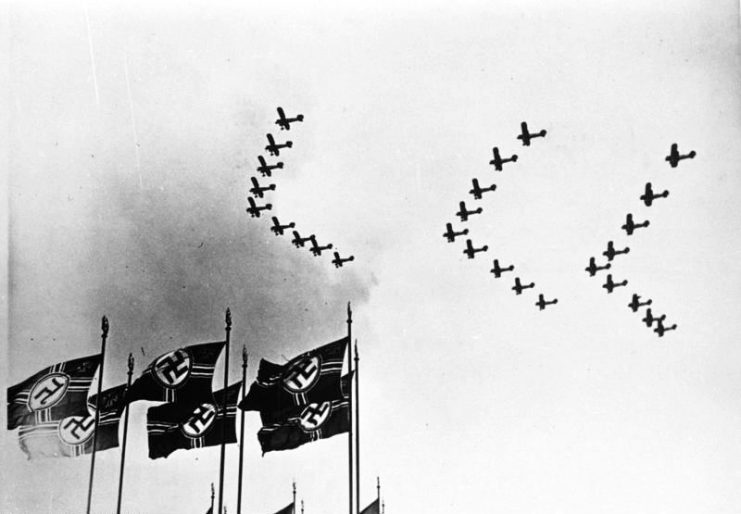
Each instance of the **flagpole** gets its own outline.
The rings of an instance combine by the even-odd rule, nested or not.
[[[225,420],[227,412],[227,395],[228,381],[229,359],[230,335],[232,322],[230,309],[227,307],[225,317],[225,331],[226,335],[225,350],[224,377],[224,385],[222,407],[222,437],[220,459],[220,475],[218,512],[221,513],[223,504],[224,472],[226,437],[226,424]]]
[[[117,510],[117,514],[120,514],[121,510],[122,492],[124,472],[125,458],[127,442],[127,436],[129,412],[129,405],[127,404],[125,408],[124,421],[124,426],[122,447],[119,480]],[[127,381],[126,392],[127,392],[131,385],[133,369],[134,367],[134,359],[132,354],[130,352],[128,359]]]
[[[354,359],[355,363],[355,434],[356,441],[355,446],[355,461],[356,483],[356,505],[357,513],[360,514],[360,458],[359,429],[359,361],[357,339],[355,341],[355,355]]]
[[[238,482],[237,514],[241,514],[242,489],[243,475],[243,459],[244,439],[245,417],[245,411],[240,409],[241,411],[239,455]],[[246,351],[246,347],[243,344],[242,353],[242,393],[241,398],[243,401],[245,397],[246,381],[246,371],[248,363],[248,355]]]
[[[348,356],[348,373],[350,378],[349,382],[350,386],[349,397],[349,422],[348,445],[348,451],[349,469],[348,473],[349,483],[349,514],[353,514],[353,430],[352,424],[353,420],[353,390],[352,383],[353,379],[352,358],[351,354],[352,350],[351,346],[352,328],[352,312],[350,302],[347,303],[347,318],[348,348],[347,352]]]
[[[87,506],[86,513],[90,514],[94,473],[97,440],[97,435],[100,413],[98,406],[100,399],[102,389],[105,354],[105,347],[109,329],[109,325],[107,317],[103,315],[101,323],[102,334],[101,335],[101,358],[98,379],[93,437],[91,463],[89,479],[89,484],[87,500]]]

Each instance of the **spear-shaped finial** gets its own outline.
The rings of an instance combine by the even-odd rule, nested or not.
[[[213,500],[215,497],[215,493],[214,484],[212,481],[211,486],[211,499]]]
[[[347,320],[348,324],[351,323],[352,323],[352,315],[351,302],[348,301],[347,306]]]
[[[385,514],[385,500],[384,500],[381,505],[382,509],[381,507],[381,514]]]
[[[231,328],[232,323],[231,316],[231,312],[229,308],[228,309],[227,307],[225,316],[226,330],[230,330]]]
[[[246,346],[244,345],[243,344],[242,353],[242,367],[245,368],[247,367],[248,361],[248,354],[246,350]]]
[[[304,514],[304,502],[302,498],[301,503],[301,514]]]
[[[357,339],[355,341],[354,351],[355,355],[354,359],[356,363],[359,359],[359,357]]]
[[[129,376],[133,371],[134,367],[134,358],[132,353],[129,353],[128,360],[128,372]]]
[[[107,337],[109,329],[109,324],[107,316],[103,316],[101,325],[102,331],[102,337],[105,338]]]

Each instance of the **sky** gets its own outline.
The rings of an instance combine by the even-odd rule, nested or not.
[[[111,320],[103,387],[124,383],[129,352],[139,371],[158,355],[181,346],[224,338],[224,310],[233,311],[229,382],[240,380],[240,348],[250,353],[249,381],[261,357],[277,362],[345,335],[345,304],[352,302],[360,356],[361,504],[374,500],[377,475],[388,514],[407,512],[606,513],[736,513],[741,505],[741,351],[737,343],[741,245],[738,209],[739,109],[738,6],[729,0],[557,2],[392,3],[289,3],[273,6],[237,2],[3,3],[6,136],[0,144],[6,163],[4,314],[3,396],[8,388],[48,365],[99,351],[101,315]],[[261,454],[256,437],[260,416],[246,414],[243,512],[272,513],[289,502],[294,479],[307,514],[347,511],[347,437],[339,436],[285,452]],[[205,512],[219,468],[219,448],[176,452],[166,460],[148,460],[145,421],[148,402],[131,405],[123,512]],[[86,504],[89,458],[25,460],[14,432],[4,430],[1,512],[81,512]],[[356,259],[341,269],[269,232],[269,219],[248,217],[247,196],[268,133],[294,141],[271,180],[271,214]],[[116,448],[97,455],[92,511],[114,512],[120,453]],[[591,279],[584,270],[591,255],[599,260],[608,240],[631,253],[616,257],[609,272],[629,285],[606,294],[603,272]],[[679,327],[659,339],[627,306],[633,292],[653,301],[651,309]],[[441,236],[448,221],[489,250],[468,260],[461,239],[450,244]],[[235,513],[237,444],[227,450],[225,505]],[[277,105],[306,119],[282,134],[274,125]],[[525,148],[516,138],[521,121],[548,133]],[[698,155],[672,169],[664,160],[672,143]],[[488,163],[494,147],[520,158],[498,174]],[[646,208],[639,199],[647,181],[671,194]],[[629,237],[620,229],[628,212],[651,225]],[[463,224],[455,215],[461,200],[484,211]],[[498,188],[475,201],[468,193],[473,178]],[[496,280],[489,271],[494,258],[516,269]],[[511,289],[515,275],[537,286],[517,297]],[[540,293],[559,302],[541,311],[534,305]],[[223,364],[219,360],[214,386],[223,384]]]

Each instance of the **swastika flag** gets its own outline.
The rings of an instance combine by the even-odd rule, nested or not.
[[[346,337],[339,340],[301,354],[284,365],[279,365],[263,359],[260,361],[257,377],[246,396],[239,406],[242,410],[256,410],[261,412],[263,423],[284,419],[291,409],[314,402],[321,402],[341,399],[343,395],[340,380],[345,352],[350,340]]]
[[[380,500],[376,499],[363,509],[360,513],[361,514],[380,514],[380,508],[379,501]]]
[[[283,421],[264,426],[258,432],[258,438],[263,452],[287,450],[296,448],[304,444],[350,431],[349,400],[334,400],[320,403],[311,403],[294,409]]]
[[[23,425],[32,425],[59,421],[68,416],[87,415],[87,401],[88,391],[94,375],[100,364],[100,354],[98,354],[56,364],[42,370],[20,383],[8,388],[7,392],[8,414],[7,428],[11,430]]]
[[[127,402],[145,400],[194,404],[204,402],[213,402],[212,389],[212,380],[216,361],[226,342],[213,342],[192,345],[164,354],[157,358],[144,370],[142,374],[132,385],[127,396]]]
[[[165,458],[178,449],[191,449],[219,445],[224,441],[228,444],[237,442],[235,424],[238,396],[241,383],[235,383],[226,389],[226,415],[222,417],[222,408],[224,404],[224,389],[215,392],[212,399],[199,405],[172,403],[149,408],[147,414],[147,424],[150,459]]]

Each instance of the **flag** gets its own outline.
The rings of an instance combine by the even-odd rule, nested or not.
[[[226,388],[226,417],[221,414],[224,403],[224,389],[213,393],[213,399],[200,405],[172,403],[149,408],[147,414],[147,424],[150,459],[165,458],[178,449],[189,449],[220,445],[223,441],[228,444],[237,442],[235,425],[237,400],[241,383],[236,383]],[[225,426],[224,434],[222,440],[222,430]]]
[[[139,378],[133,383],[127,396],[127,402],[143,400],[196,404],[206,402],[213,402],[212,389],[211,385],[216,361],[226,342],[213,342],[187,346],[162,355],[156,359],[147,367]]]
[[[346,337],[339,340],[301,354],[284,365],[280,365],[261,359],[256,380],[251,386],[249,392],[239,406],[243,410],[258,410],[269,422],[283,420],[291,409],[308,404],[341,399],[343,394],[340,382],[345,350],[350,339]]]
[[[31,425],[54,422],[70,416],[87,414],[87,396],[92,379],[101,362],[100,354],[89,356],[56,364],[38,372],[24,381],[7,389],[8,417],[7,426],[10,431],[23,425]]]
[[[294,503],[292,502],[285,507],[276,512],[275,514],[294,514]]]
[[[263,452],[287,450],[296,448],[304,444],[329,437],[349,431],[350,423],[349,401],[344,399],[309,404],[293,409],[292,413],[282,421],[264,425],[258,432],[258,438]]]
[[[360,514],[380,514],[380,508],[379,501],[380,500],[376,499],[363,509]]]

